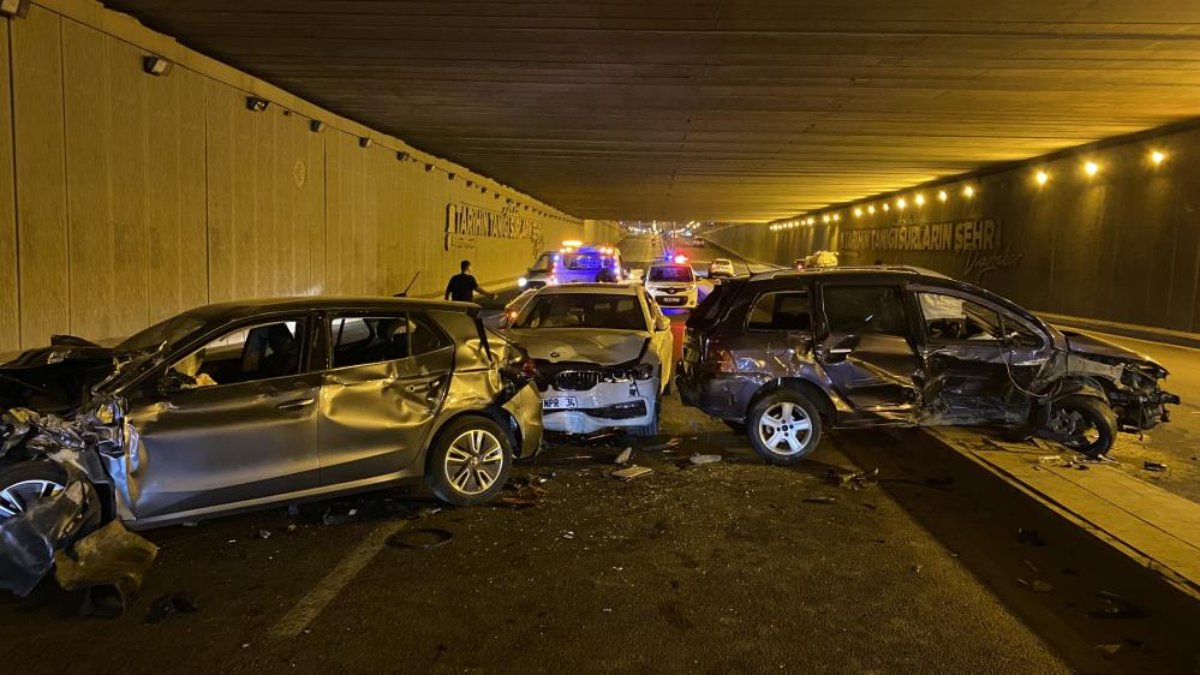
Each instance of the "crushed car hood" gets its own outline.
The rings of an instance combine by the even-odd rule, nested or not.
[[[1165,370],[1159,363],[1147,356],[1113,343],[1082,333],[1071,331],[1061,331],[1067,339],[1068,348],[1070,352],[1084,356],[1092,356],[1150,365]]]
[[[544,328],[535,330],[509,329],[505,335],[526,350],[532,359],[554,362],[588,362],[600,365],[613,365],[625,363],[638,359],[647,349],[650,333],[643,331],[567,328]]]
[[[50,346],[25,351],[16,358],[0,366],[0,410],[16,407],[27,407],[46,412],[59,412],[73,409],[83,402],[90,388],[111,375],[117,369],[121,354],[114,350],[74,336],[57,335],[52,337]]]

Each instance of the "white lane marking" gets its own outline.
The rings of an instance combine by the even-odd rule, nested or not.
[[[374,530],[331,571],[283,616],[269,631],[270,636],[277,638],[293,638],[310,625],[324,609],[385,545],[388,538],[408,525],[406,521],[398,521],[384,524]]]

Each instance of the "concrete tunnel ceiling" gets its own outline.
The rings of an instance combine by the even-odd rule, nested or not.
[[[308,0],[112,0],[105,3],[193,47],[335,111],[513,185],[577,216],[595,218],[763,221],[975,169],[1193,117],[1200,113],[1200,3],[1195,0],[1015,0],[1003,2],[944,0],[625,1],[592,2]]]

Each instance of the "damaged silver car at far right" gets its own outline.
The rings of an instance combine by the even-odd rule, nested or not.
[[[405,481],[425,481],[440,499],[456,505],[480,504],[499,495],[514,461],[537,453],[542,437],[540,401],[531,379],[532,366],[519,348],[482,327],[478,305],[385,298],[288,298],[206,306],[172,317],[109,349],[77,338],[56,337],[50,347],[28,351],[0,368],[0,586],[24,595],[54,565],[61,584],[68,566],[58,559],[64,547],[78,551],[95,533],[108,532],[106,542],[134,541],[133,548],[154,548],[119,526],[140,529],[383,487]]]
[[[779,271],[721,283],[689,318],[677,381],[682,401],[747,432],[754,449],[771,463],[800,462],[816,448],[823,427],[994,425],[1058,441],[1092,458],[1109,452],[1119,431],[1143,431],[1169,419],[1167,404],[1179,404],[1179,397],[1160,388],[1167,371],[1152,359],[1087,335],[1056,329],[1032,313],[987,290],[920,269],[899,267],[842,268],[803,271]]]

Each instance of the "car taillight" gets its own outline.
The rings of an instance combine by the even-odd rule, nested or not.
[[[717,372],[732,372],[735,368],[735,362],[731,351],[727,348],[718,340],[714,338],[709,340],[705,354],[704,361],[714,367]]]

